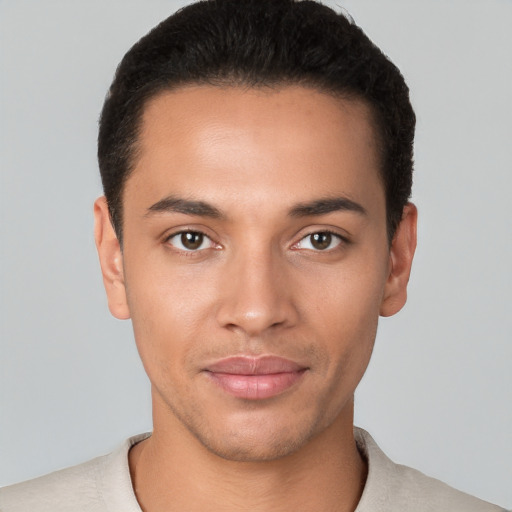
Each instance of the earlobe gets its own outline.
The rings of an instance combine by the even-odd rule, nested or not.
[[[393,315],[400,311],[405,304],[407,299],[407,288],[413,259],[416,247],[417,237],[417,209],[414,204],[408,203],[404,208],[402,219],[397,229],[392,242],[390,250],[390,259],[389,272],[385,287],[380,309],[380,315],[385,317]]]
[[[94,206],[94,213],[95,225],[94,229],[95,239],[97,249],[105,288],[108,300],[109,309],[112,315],[119,319],[126,319],[130,318],[130,314],[127,302],[121,248],[110,219],[106,198],[102,196],[95,201]]]

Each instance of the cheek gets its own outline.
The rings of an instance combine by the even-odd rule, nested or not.
[[[344,410],[352,399],[355,391],[367,368],[372,354],[378,323],[378,309],[375,298],[370,296],[360,297],[353,293],[335,295],[337,307],[330,303],[330,310],[325,306],[323,319],[324,331],[323,341],[325,345],[324,350],[327,356],[327,366],[318,384],[318,394],[322,397],[323,421],[327,427]]]
[[[161,380],[159,377],[173,372],[173,368],[183,368],[196,346],[205,342],[201,329],[207,320],[208,296],[202,287],[197,285],[197,281],[187,276],[166,272],[153,272],[148,271],[139,274],[131,280],[129,270],[127,274],[127,295],[137,347],[147,373],[151,380]],[[193,372],[192,368],[185,367],[186,371]]]
[[[385,264],[377,265],[375,261],[371,261],[365,266],[360,258],[356,265],[347,265],[339,268],[338,272],[325,276],[318,275],[309,280],[310,286],[304,296],[308,298],[303,304],[310,322],[318,333],[324,333],[321,337],[330,360],[329,371],[347,379],[348,374],[353,379],[359,380],[364,372],[370,358],[377,330],[380,306],[385,283]],[[325,282],[324,286],[318,285]]]
[[[385,258],[375,259],[365,258],[363,253],[362,257],[353,258],[334,269],[326,268],[310,269],[304,278],[301,286],[303,307],[311,317],[323,318],[323,323],[327,326],[332,326],[332,332],[342,334],[351,331],[364,333],[368,323],[372,324],[373,319],[377,322],[385,285],[387,267]]]
[[[373,300],[366,304],[365,315],[361,309],[361,302],[357,303],[354,296],[351,301],[340,303],[339,309],[332,311],[329,320],[325,319],[328,330],[326,337],[328,345],[327,350],[330,355],[330,371],[338,376],[339,382],[346,382],[357,383],[365,372],[373,349],[378,323],[378,308]]]

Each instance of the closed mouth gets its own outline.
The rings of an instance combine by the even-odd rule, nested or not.
[[[289,389],[300,380],[308,368],[288,359],[271,355],[257,357],[247,356],[234,356],[216,361],[208,365],[204,370],[215,383],[226,392],[234,397],[249,400],[260,400],[267,399],[280,394]]]

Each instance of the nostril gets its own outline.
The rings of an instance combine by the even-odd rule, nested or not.
[[[235,274],[239,277],[222,284],[222,292],[218,300],[216,316],[219,325],[232,332],[240,332],[247,336],[258,336],[269,329],[274,330],[295,324],[298,315],[289,286],[284,286],[283,279],[276,279],[269,263],[265,267],[261,261],[253,265],[248,265],[247,260],[243,260],[244,265]]]

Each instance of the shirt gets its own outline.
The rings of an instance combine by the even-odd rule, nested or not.
[[[148,437],[151,434],[142,434],[128,439],[114,452],[91,460],[83,464],[55,472],[48,475],[0,489],[0,512],[141,512],[133,490],[128,463],[128,452],[133,445]],[[355,512],[507,512],[501,508],[454,489],[436,479],[431,478],[414,469],[394,463],[382,452],[373,439],[366,431],[355,427],[355,436],[358,449],[368,464],[368,474],[363,493]]]

